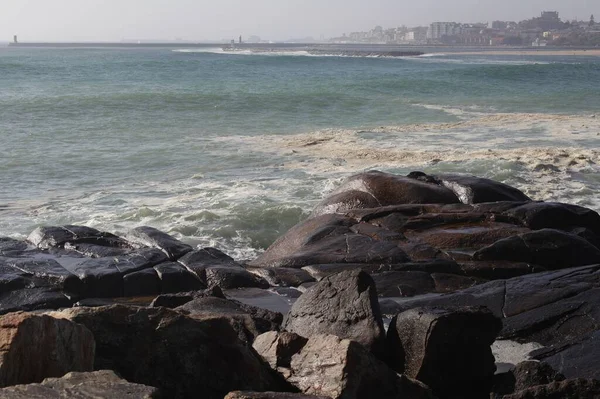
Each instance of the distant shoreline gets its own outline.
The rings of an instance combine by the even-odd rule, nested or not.
[[[549,50],[546,49],[542,50],[482,50],[452,52],[451,55],[510,55],[533,56],[537,55],[552,56],[595,56],[600,57],[600,49],[579,49],[567,50],[563,49],[559,50]],[[444,52],[439,52],[440,54]]]

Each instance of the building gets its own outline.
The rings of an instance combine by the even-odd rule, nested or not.
[[[545,31],[560,29],[563,27],[563,24],[559,17],[559,13],[555,11],[545,11],[541,13],[541,17],[539,18],[538,23],[539,28]]]
[[[462,34],[462,29],[461,25],[455,22],[435,22],[430,25],[427,35],[427,39],[434,40],[439,40],[446,36],[453,36]]]
[[[19,44],[18,43],[17,35],[14,35],[13,39],[13,43],[15,44]]]

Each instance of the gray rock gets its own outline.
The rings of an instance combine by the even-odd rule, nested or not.
[[[285,287],[296,287],[306,282],[312,282],[316,280],[306,271],[301,269],[287,268],[261,268],[249,267],[247,270],[252,273],[267,281],[270,286]]]
[[[124,296],[127,297],[157,295],[162,292],[161,281],[156,271],[152,268],[127,274],[123,278],[124,292]]]
[[[372,279],[367,273],[359,271],[349,271],[327,277],[312,287],[297,300],[288,314],[284,323],[284,329],[298,334],[305,337],[310,337],[316,334],[334,334],[340,337],[354,340],[361,344],[378,356],[383,356],[385,339],[383,324],[379,307],[375,285]]]
[[[203,289],[207,287],[196,275],[190,272],[184,267],[178,263],[174,262],[169,262],[153,266],[160,280],[161,288],[161,293],[165,294],[179,292],[183,292]]]
[[[519,190],[505,184],[488,179],[465,175],[447,174],[433,176],[444,186],[449,189],[459,198],[462,203],[469,204],[503,201],[531,201],[531,199]]]
[[[290,368],[291,358],[304,347],[309,339],[302,337],[295,333],[271,331],[260,335],[253,341],[253,347],[260,356],[274,369],[278,369],[279,367]]]
[[[503,396],[503,399],[595,399],[600,397],[600,381],[596,380],[574,379],[552,383],[545,385],[539,385],[508,395]]]
[[[74,300],[68,297],[61,291],[56,288],[48,286],[44,287],[26,288],[7,292],[0,295],[0,314],[19,311],[30,311],[42,309],[57,309],[72,306]]]
[[[240,266],[231,267],[229,266],[212,266],[205,269],[207,286],[218,286],[224,290],[229,289],[248,287],[267,288],[269,287],[269,283],[262,278],[249,272]]]

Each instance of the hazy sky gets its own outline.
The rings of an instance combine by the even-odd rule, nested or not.
[[[214,40],[253,35],[272,40],[324,35],[329,37],[360,30],[368,30],[378,24],[386,27],[426,25],[434,21],[485,22],[496,20],[521,20],[536,16],[543,10],[559,10],[562,19],[588,19],[593,12],[600,22],[600,0],[337,0],[71,0],[0,0],[0,41],[9,41],[15,33],[23,41],[118,41],[124,39],[159,39]]]

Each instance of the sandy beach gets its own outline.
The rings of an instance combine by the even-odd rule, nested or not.
[[[600,57],[600,49],[591,49],[587,50],[583,49],[565,50],[529,49],[515,49],[513,50],[486,50],[464,51],[447,53],[454,55],[507,55],[534,56],[538,55],[551,56],[589,56]]]

